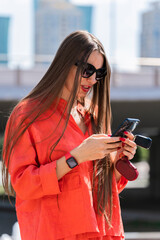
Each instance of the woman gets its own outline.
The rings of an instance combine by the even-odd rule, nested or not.
[[[126,132],[126,140],[118,137],[110,137],[110,123],[111,119],[110,100],[110,68],[102,45],[96,37],[85,31],[76,31],[69,35],[62,43],[50,67],[42,79],[29,95],[19,102],[13,111],[7,124],[3,152],[4,167],[3,172],[5,189],[8,190],[8,178],[10,173],[12,187],[16,194],[16,209],[22,240],[56,240],[95,239],[118,240],[123,239],[124,235],[121,217],[118,194],[128,181],[116,171],[114,166],[121,153],[132,159],[136,150],[136,144],[132,141],[133,135]],[[91,92],[92,96],[90,101],[85,98]]]

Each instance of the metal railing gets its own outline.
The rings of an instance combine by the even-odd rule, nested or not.
[[[20,56],[14,56],[0,55],[0,85],[21,86],[27,85],[29,86],[33,86],[38,83],[43,76],[50,64],[54,56],[50,55]],[[133,87],[133,86],[144,87],[160,87],[160,58],[138,58],[130,59],[123,61],[123,63],[121,59],[115,59],[111,58],[110,61],[112,69],[111,82],[111,86],[114,87],[128,86]],[[128,66],[133,67],[132,71],[128,69]],[[30,60],[30,65],[27,65],[27,61],[29,63]]]

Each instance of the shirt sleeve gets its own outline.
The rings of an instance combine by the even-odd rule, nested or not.
[[[11,182],[14,189],[17,195],[22,199],[37,199],[42,197],[46,195],[50,195],[57,194],[61,193],[59,186],[59,184],[56,173],[56,161],[50,162],[46,164],[42,165],[39,164],[37,158],[36,150],[31,140],[30,135],[27,129],[20,139],[19,139],[14,147],[10,158],[9,171],[11,178]]]

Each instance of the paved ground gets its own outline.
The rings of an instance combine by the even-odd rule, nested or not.
[[[160,232],[144,232],[140,233],[138,232],[132,232],[130,233],[126,233],[125,236],[126,240],[160,240]]]

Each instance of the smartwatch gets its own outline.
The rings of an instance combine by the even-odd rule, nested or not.
[[[70,169],[71,168],[72,169],[78,165],[78,163],[74,157],[70,154],[70,153],[69,151],[66,155],[65,153],[66,162]]]

